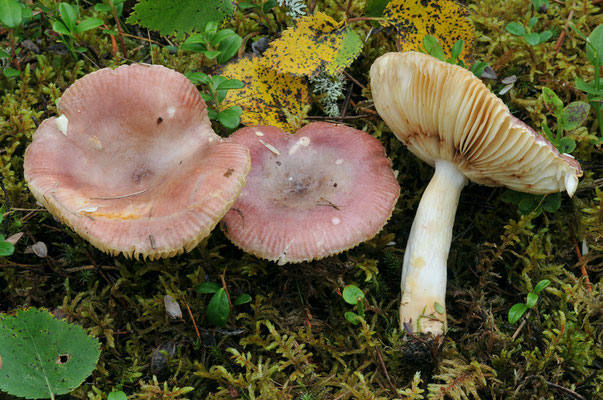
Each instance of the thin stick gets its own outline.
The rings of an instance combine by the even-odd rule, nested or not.
[[[194,329],[195,327],[196,334],[199,340],[201,341],[201,339],[199,331],[194,317],[188,304],[184,298],[183,300],[186,306],[190,317],[193,323]]]
[[[146,188],[146,189],[128,194],[115,196],[103,197],[97,197],[89,198],[92,200],[107,200],[120,199],[137,195],[141,194],[149,190],[149,188]]]
[[[380,363],[390,387],[393,389],[394,393],[398,392],[396,387],[392,382],[389,375],[380,350],[376,347],[375,347]]]
[[[98,267],[94,265],[87,265],[85,266],[76,267],[65,269],[64,271],[68,273],[77,272],[88,270],[104,269],[111,270],[118,270],[119,268],[114,266],[104,265]]]
[[[571,9],[564,27],[564,29],[560,35],[556,43],[555,48],[555,52],[558,53],[562,45],[566,35],[567,35],[567,31],[570,23],[573,18],[574,13],[575,1],[573,1],[572,4],[572,9]]]
[[[345,76],[355,84],[361,88],[364,89],[366,89],[366,86],[361,83],[352,76],[346,71],[344,70],[343,72]]]
[[[362,115],[348,116],[331,117],[329,116],[307,116],[306,119],[313,120],[351,120],[367,118],[372,118],[376,116],[372,114],[360,114]]]
[[[512,343],[514,341],[519,334],[520,332],[526,324],[526,322],[530,315],[532,310],[530,308],[523,318],[522,322],[513,335],[511,339]]]

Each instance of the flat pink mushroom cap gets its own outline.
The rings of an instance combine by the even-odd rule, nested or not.
[[[172,256],[193,248],[209,233],[234,202],[244,185],[250,166],[249,154],[245,146],[223,140],[213,132],[207,115],[206,106],[195,87],[186,77],[165,67],[135,64],[114,69],[103,69],[85,76],[70,87],[59,100],[60,117],[47,119],[40,126],[26,151],[24,163],[25,177],[34,196],[53,214],[98,248],[112,254],[123,253],[127,256],[156,258]]]
[[[221,225],[224,232],[238,247],[259,257],[283,263],[308,261],[339,253],[371,238],[379,232],[391,215],[399,195],[400,188],[384,149],[378,140],[366,133],[346,126],[317,122],[308,125],[291,135],[276,127],[262,126],[243,128],[231,135],[231,139],[248,147],[251,153],[252,169],[247,179],[248,184],[231,210],[226,214]]]

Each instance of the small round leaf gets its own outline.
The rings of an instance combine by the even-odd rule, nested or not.
[[[527,305],[523,303],[518,303],[511,307],[508,314],[508,322],[512,324],[515,324],[523,315],[526,311],[527,309]]]
[[[224,326],[228,319],[230,312],[230,307],[226,293],[224,289],[220,288],[212,297],[207,307],[207,316],[210,323],[215,326],[220,327]]]
[[[345,302],[352,305],[357,305],[358,301],[364,299],[364,294],[361,289],[354,285],[349,285],[344,288],[344,289],[342,293],[343,298]]]

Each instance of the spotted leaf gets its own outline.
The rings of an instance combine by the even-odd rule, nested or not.
[[[244,57],[226,65],[222,71],[222,76],[232,79],[239,79],[245,84],[242,90],[229,90],[223,102],[225,108],[236,105],[242,108],[241,122],[246,125],[273,125],[289,131],[294,129],[288,125],[285,110],[292,115],[302,115],[304,107],[310,103],[309,95],[306,80],[301,77],[297,77],[287,73],[279,73],[263,66],[261,62],[262,58],[256,55],[248,57]]]
[[[396,29],[402,52],[420,49],[425,35],[431,35],[438,39],[447,57],[451,57],[451,51],[453,44],[462,38],[466,43],[460,56],[467,64],[471,62],[470,56],[474,39],[474,29],[466,15],[466,10],[463,6],[452,0],[392,0],[387,6],[383,14],[384,19],[383,26],[392,26]]]
[[[140,25],[150,29],[159,31],[161,35],[182,34],[194,31],[201,32],[209,21],[221,22],[224,18],[232,16],[235,8],[234,0],[182,0],[178,1],[168,0],[141,0],[136,5],[132,13],[127,22]]]
[[[362,43],[358,35],[342,23],[337,22],[322,12],[309,16],[303,17],[298,19],[295,26],[284,31],[282,37],[272,42],[264,54],[263,65],[268,68],[276,70],[282,73],[288,73],[299,75],[313,76],[319,73],[322,67],[328,74],[334,74],[340,72],[351,64],[361,51]]]

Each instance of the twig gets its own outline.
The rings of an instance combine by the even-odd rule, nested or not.
[[[351,97],[353,90],[353,84],[352,82],[348,88],[346,96],[343,104],[342,107],[341,115],[339,116],[345,116]]]
[[[532,310],[530,308],[523,318],[522,322],[513,335],[511,339],[512,343],[514,341],[519,334],[520,332],[526,324],[528,318],[530,317],[531,313]]]
[[[573,1],[572,4],[571,9],[565,24],[564,29],[560,35],[556,43],[555,48],[555,52],[558,53],[560,49],[567,34],[567,31],[574,14],[575,1]]]
[[[225,275],[226,271],[224,271],[224,273],[220,275],[221,280],[223,285],[223,288],[226,294],[226,295],[229,305],[231,311],[233,308],[232,302],[229,294],[225,280]],[[230,319],[230,314],[229,317]]]
[[[109,270],[118,270],[119,268],[114,266],[104,265],[98,267],[94,265],[88,265],[84,266],[76,267],[65,269],[64,270],[65,272],[70,273],[83,271],[88,270],[106,269]]]
[[[587,290],[591,295],[592,293],[592,288],[591,283],[589,279],[588,273],[586,269],[585,262],[583,262],[583,258],[580,251],[579,247],[574,234],[572,232],[572,238],[575,248],[579,264],[580,264],[581,274],[584,278],[584,282]]]
[[[548,386],[552,388],[557,389],[561,391],[568,396],[569,396],[577,400],[586,400],[586,398],[584,397],[572,390],[557,384],[555,384],[551,382],[546,381],[543,377],[535,375],[530,375],[525,378],[525,381],[536,378],[537,379],[541,380]]]
[[[184,298],[183,300],[186,306],[190,317],[193,323],[194,329],[195,327],[196,334],[200,342],[201,340],[201,339],[199,331],[194,317],[188,304]]]
[[[344,70],[343,72],[345,76],[355,84],[361,88],[364,89],[366,89],[366,86],[361,83],[352,76],[346,71]]]
[[[366,118],[372,118],[376,115],[370,114],[360,114],[362,115],[348,116],[331,117],[329,116],[307,116],[306,119],[313,120],[352,120]]]
[[[380,363],[390,387],[393,389],[394,393],[397,393],[397,389],[395,385],[392,382],[389,375],[385,364],[381,353],[379,349],[380,348],[375,347]]]

